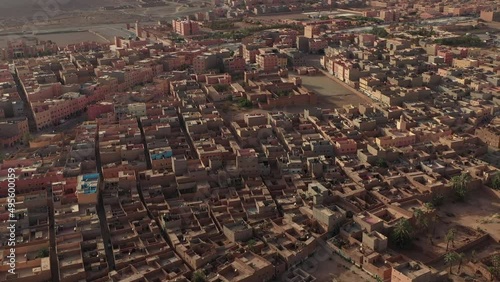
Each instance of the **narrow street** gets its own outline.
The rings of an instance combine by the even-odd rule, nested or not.
[[[99,143],[99,136],[97,132],[95,144],[96,164],[99,175],[100,175],[98,189],[99,187],[98,202],[97,207],[96,207],[101,229],[101,233],[104,245],[108,266],[108,270],[110,271],[115,269],[115,263],[113,251],[111,243],[109,229],[107,223],[103,200],[102,193],[104,182],[103,183],[102,165],[100,156]]]
[[[59,276],[59,272],[58,255],[56,252],[56,239],[55,228],[54,211],[53,206],[51,203],[47,208],[48,212],[49,224],[49,236],[50,252],[49,250],[50,256],[50,265],[52,280],[54,282],[60,282]],[[53,202],[52,189],[50,188],[46,190],[47,196],[47,200]]]

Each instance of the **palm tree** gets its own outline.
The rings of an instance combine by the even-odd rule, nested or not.
[[[496,190],[500,190],[500,174],[498,171],[493,178],[492,181],[492,188]]]
[[[396,223],[392,232],[392,236],[395,243],[400,247],[405,247],[411,240],[411,235],[412,229],[411,225],[407,219],[403,218]]]
[[[496,277],[500,276],[500,254],[495,254],[491,259],[491,266],[488,267],[488,271],[490,272],[491,276],[491,281],[494,281],[495,277]]]
[[[493,281],[494,279],[495,274],[494,276],[494,274],[495,270],[493,266],[487,266],[487,268],[490,273],[490,281]]]
[[[197,271],[193,273],[193,276],[191,281],[196,282],[203,282],[207,281],[207,279],[205,275],[202,271]]]
[[[472,262],[476,262],[476,257],[477,255],[476,250],[472,250],[471,255],[471,260]]]
[[[449,248],[449,244],[451,241],[454,246],[454,241],[456,233],[456,230],[452,228],[447,232],[445,238],[447,242],[446,251],[447,252]]]
[[[462,264],[464,261],[466,257],[464,253],[463,252],[458,254],[457,253],[457,258],[459,263],[458,268],[458,273],[460,273],[461,268]]]
[[[452,267],[454,263],[458,260],[458,254],[455,252],[450,252],[445,255],[444,260],[447,265],[448,263],[450,267],[449,272],[451,275],[452,273]]]
[[[432,233],[429,234],[429,238],[432,246],[433,244],[434,246],[433,240],[433,236],[435,235],[438,219],[439,219],[437,214],[434,214],[430,219],[430,223],[432,226]]]
[[[428,221],[424,213],[421,209],[417,209],[414,211],[414,215],[416,219],[416,225],[420,228],[425,229],[423,230],[427,229],[428,225]]]
[[[456,176],[452,177],[451,179],[452,187],[454,191],[457,198],[461,201],[465,200],[465,199],[467,192],[468,185],[471,179],[471,175],[467,173],[463,173],[463,174]]]

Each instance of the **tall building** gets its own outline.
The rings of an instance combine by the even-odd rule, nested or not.
[[[172,26],[175,32],[181,35],[186,36],[193,35],[198,33],[200,29],[198,23],[190,20],[173,20],[172,22]]]

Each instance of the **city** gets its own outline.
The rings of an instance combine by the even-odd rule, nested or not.
[[[35,282],[111,281],[242,282],[279,281],[293,282],[354,281],[417,282],[438,281],[500,281],[500,2],[495,0],[477,1],[355,1],[256,1],[252,0],[174,1],[159,0],[89,1],[85,7],[68,0],[56,0],[50,9],[39,3],[44,18],[27,6],[25,23],[7,5],[2,13],[12,13],[0,27],[0,281]]]

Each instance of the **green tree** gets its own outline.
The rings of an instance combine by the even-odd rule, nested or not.
[[[386,160],[382,158],[378,158],[375,162],[375,165],[381,168],[387,168],[389,167],[387,162]]]
[[[247,108],[251,108],[253,105],[254,104],[250,101],[246,99],[243,99],[239,101],[239,103],[240,107]]]
[[[212,86],[214,87],[214,89],[218,92],[225,92],[225,91],[229,90],[229,85],[223,84],[216,84]]]
[[[475,263],[477,260],[477,254],[476,250],[472,250],[471,255],[471,261]]]
[[[460,273],[461,268],[462,264],[464,261],[466,257],[466,256],[463,252],[458,254],[457,255],[457,259],[459,264],[458,267],[458,273]]]
[[[452,271],[452,267],[454,263],[458,260],[458,254],[455,252],[450,252],[445,255],[444,260],[447,265],[448,263],[450,267],[449,272],[451,275]]]
[[[454,241],[456,236],[456,230],[454,228],[450,228],[452,229],[449,229],[445,237],[446,242],[447,240],[446,252],[448,251],[450,242],[454,245]]]
[[[411,242],[412,238],[411,235],[412,231],[412,227],[408,220],[404,218],[401,218],[395,225],[391,235],[392,235],[392,239],[395,244],[399,247],[403,248],[407,246]]]
[[[500,254],[495,254],[491,259],[491,266],[488,267],[488,269],[491,275],[491,281],[494,281],[495,278],[500,278]]]
[[[452,177],[451,181],[452,187],[453,190],[458,200],[463,201],[464,201],[467,195],[469,182],[470,184],[471,176],[467,173],[460,174],[462,175]]]
[[[442,205],[444,201],[444,196],[441,194],[438,194],[434,195],[431,201],[431,203],[434,207],[438,207]]]
[[[254,251],[254,248],[256,244],[256,241],[252,239],[250,239],[247,243],[247,245],[251,251]]]
[[[414,212],[415,220],[416,218],[416,223],[417,227],[418,227],[425,230],[428,228],[429,223],[426,216],[422,210],[420,209],[416,209]]]
[[[44,249],[40,249],[37,253],[36,258],[41,258],[48,257],[50,254],[48,249],[46,248],[42,248]]]
[[[388,36],[389,34],[385,28],[377,27],[373,27],[371,31],[368,33],[370,33],[379,37],[384,38]]]
[[[500,172],[498,172],[493,176],[492,183],[492,188],[496,190],[500,190]]]
[[[28,132],[24,133],[22,140],[23,140],[23,144],[25,145],[29,145],[29,142],[33,140],[33,139],[32,135]]]
[[[193,273],[192,282],[206,282],[207,280],[206,276],[205,275],[202,271],[197,271]]]

